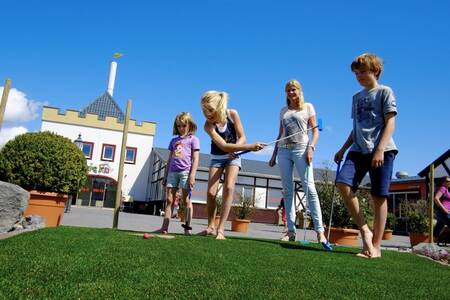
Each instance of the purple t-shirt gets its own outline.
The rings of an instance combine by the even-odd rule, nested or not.
[[[169,145],[169,150],[172,151],[172,158],[169,164],[169,171],[174,172],[189,171],[191,167],[192,161],[192,155],[193,151],[200,150],[200,144],[199,140],[196,136],[192,135],[188,135],[183,137],[179,136],[172,139]]]
[[[450,210],[450,193],[447,188],[448,187],[442,186],[437,191],[442,193],[441,199],[440,200],[443,206],[448,210]]]

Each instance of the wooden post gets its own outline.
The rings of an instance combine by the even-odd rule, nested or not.
[[[433,244],[433,224],[434,208],[433,210],[434,204],[434,193],[435,195],[434,186],[434,180],[435,174],[434,165],[433,163],[430,167],[430,195],[429,214],[429,242]]]
[[[119,212],[122,196],[122,188],[124,168],[124,163],[125,159],[126,149],[128,130],[129,121],[131,112],[131,100],[129,99],[127,103],[126,114],[124,124],[122,140],[122,144],[120,158],[118,175],[118,179],[116,195],[113,222],[113,228],[117,230],[119,217]]]
[[[1,130],[5,111],[9,93],[10,88],[11,84],[11,80],[9,79],[8,78],[5,82],[0,104],[0,132]]]

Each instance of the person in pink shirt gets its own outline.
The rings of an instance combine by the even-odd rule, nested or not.
[[[436,206],[436,214],[437,222],[434,229],[433,234],[436,239],[438,238],[441,232],[445,225],[450,226],[450,194],[449,190],[450,184],[450,177],[448,175],[442,179],[441,183],[436,192],[434,199]]]

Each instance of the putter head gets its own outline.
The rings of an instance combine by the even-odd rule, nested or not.
[[[322,131],[323,129],[323,125],[321,117],[320,119],[319,117],[317,126],[319,131]]]

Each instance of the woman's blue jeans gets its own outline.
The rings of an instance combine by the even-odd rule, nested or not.
[[[296,232],[295,222],[296,218],[296,213],[294,197],[294,190],[293,171],[295,166],[301,180],[304,192],[308,191],[307,199],[307,203],[314,225],[314,230],[319,233],[324,231],[322,216],[318,195],[315,187],[314,180],[313,169],[312,164],[308,166],[305,155],[307,145],[295,144],[297,145],[291,145],[287,148],[280,146],[278,148],[278,163],[280,170],[283,189],[283,193],[287,219],[288,231],[292,232]]]

